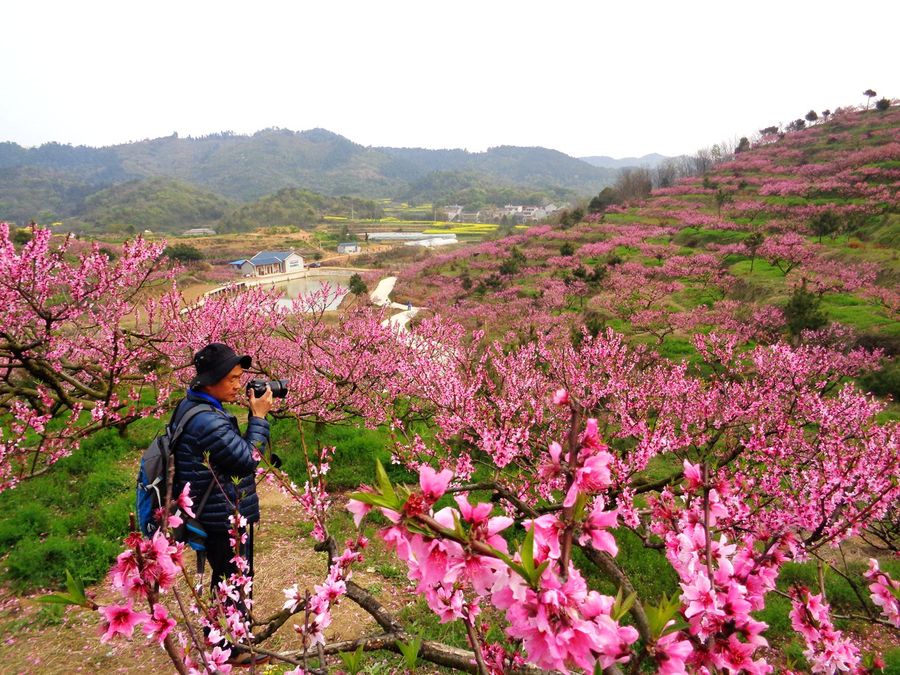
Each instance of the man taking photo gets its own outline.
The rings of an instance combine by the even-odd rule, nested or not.
[[[274,403],[271,387],[259,398],[249,390],[249,419],[245,433],[241,434],[236,417],[225,411],[222,404],[236,402],[243,391],[242,378],[252,361],[249,355],[240,356],[224,343],[210,343],[195,354],[193,361],[196,373],[185,398],[177,406],[171,422],[172,428],[176,428],[182,416],[194,406],[208,407],[189,420],[174,449],[175,471],[173,494],[179,494],[186,483],[190,483],[190,492],[198,522],[207,534],[205,541],[206,556],[211,568],[211,590],[238,570],[232,561],[234,551],[229,541],[230,519],[236,507],[247,523],[246,540],[239,551],[249,564],[249,576],[253,576],[253,528],[260,518],[259,501],[256,491],[255,474],[258,462],[256,452],[262,453],[269,440],[269,424],[265,418]]]

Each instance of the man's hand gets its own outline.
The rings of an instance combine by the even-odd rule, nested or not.
[[[249,392],[249,407],[252,416],[256,417],[265,418],[266,414],[270,411],[273,405],[273,394],[271,388],[267,385],[266,391],[262,396],[257,398],[255,392],[251,389]]]

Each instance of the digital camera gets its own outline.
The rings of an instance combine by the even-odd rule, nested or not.
[[[269,381],[259,379],[255,379],[248,382],[247,387],[248,394],[252,390],[257,398],[261,397],[265,394],[267,386],[271,388],[274,398],[285,398],[288,392],[288,380],[282,379]]]

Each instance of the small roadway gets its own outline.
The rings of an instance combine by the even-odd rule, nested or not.
[[[407,331],[407,325],[412,318],[416,315],[421,308],[394,302],[389,299],[397,280],[397,277],[391,276],[380,280],[378,284],[374,290],[370,292],[370,300],[374,305],[384,307],[403,310],[391,316],[382,322],[382,326],[391,326],[397,328],[403,332]]]

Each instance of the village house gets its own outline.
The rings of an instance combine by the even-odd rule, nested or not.
[[[209,228],[193,228],[187,230],[183,232],[181,236],[203,236],[216,235],[216,230]]]
[[[514,204],[508,204],[501,208],[487,208],[474,212],[464,212],[460,206],[454,205],[443,207],[448,215],[448,221],[452,222],[467,223],[508,222],[517,224],[540,221],[558,212],[561,208],[552,203],[545,206],[541,206]]]
[[[300,271],[304,270],[304,262],[302,257],[291,250],[289,251],[261,251],[250,259],[243,259],[232,261],[228,264],[238,269],[245,276],[262,276]]]
[[[359,253],[361,249],[358,243],[352,242],[343,242],[338,244],[337,249],[338,254],[352,254]]]

